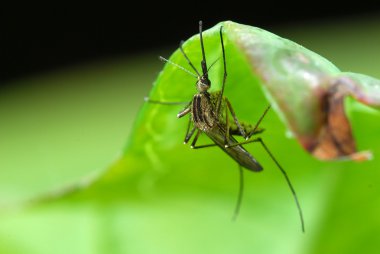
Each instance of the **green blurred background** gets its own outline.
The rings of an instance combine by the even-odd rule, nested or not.
[[[250,204],[247,200],[242,209],[255,212],[242,214],[241,223],[232,224],[229,219],[235,197],[236,178],[231,174],[231,186],[194,190],[180,186],[169,190],[173,194],[155,198],[137,197],[133,205],[87,202],[69,200],[22,211],[9,210],[10,205],[74,183],[85,177],[100,174],[121,155],[132,128],[135,118],[163,64],[156,59],[158,55],[169,56],[176,47],[164,48],[130,56],[116,57],[6,81],[0,91],[0,205],[6,207],[0,218],[0,253],[200,253],[322,253],[373,253],[380,248],[380,220],[374,221],[380,211],[378,178],[380,173],[373,171],[365,171],[365,166],[357,164],[345,173],[341,171],[334,171],[334,164],[330,164],[321,172],[291,172],[298,194],[304,197],[302,201],[308,230],[304,236],[300,233],[297,217],[287,193],[281,194],[282,189],[274,188],[273,193],[265,194],[274,186],[283,184],[281,178],[268,187],[258,182],[264,179],[252,181],[255,191],[246,195],[259,196]],[[377,15],[356,18],[300,24],[292,24],[275,27],[272,32],[296,42],[332,61],[342,70],[362,73],[380,78],[380,70],[377,61],[380,57],[380,19]],[[278,218],[272,218],[273,211],[266,213],[264,209],[273,209],[278,201]],[[186,214],[194,217],[183,218],[179,215],[182,209],[188,209]],[[324,167],[322,163],[311,158],[306,161]],[[202,223],[207,216],[214,218],[207,224]],[[196,34],[196,19],[190,34]],[[364,147],[379,151],[379,144],[374,147]],[[255,233],[251,232],[252,227],[256,227]],[[174,208],[171,199],[176,200]]]

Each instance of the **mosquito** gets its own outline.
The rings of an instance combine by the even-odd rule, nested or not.
[[[173,65],[197,78],[196,85],[197,92],[183,110],[178,113],[176,117],[180,118],[189,115],[189,120],[184,141],[185,145],[194,137],[191,143],[191,148],[196,149],[217,146],[230,156],[234,160],[238,163],[239,169],[239,188],[238,197],[233,216],[234,221],[237,217],[240,210],[243,194],[244,185],[243,168],[247,169],[254,172],[259,172],[264,169],[260,164],[243,146],[244,144],[255,143],[259,143],[264,149],[284,176],[293,196],[298,210],[301,223],[302,231],[305,232],[303,215],[299,201],[295,191],[286,172],[273,155],[261,137],[252,137],[264,131],[259,125],[271,107],[267,107],[255,125],[245,124],[239,121],[235,113],[229,100],[223,95],[227,76],[227,69],[223,37],[223,27],[221,26],[219,32],[222,51],[222,56],[224,72],[221,90],[216,92],[208,92],[211,86],[211,82],[208,76],[208,72],[214,63],[208,67],[206,61],[205,52],[202,34],[202,20],[199,23],[199,32],[202,55],[201,65],[202,73],[200,73],[190,60],[182,46],[183,42],[180,43],[179,49],[189,65],[196,74],[173,62],[162,57],[160,59]],[[203,132],[214,142],[210,144],[197,145],[197,140]],[[154,100],[146,98],[146,102],[167,105],[174,105],[183,104],[183,102],[169,102]],[[242,142],[239,142],[232,136],[241,136],[246,140]],[[232,117],[234,122],[230,122],[229,113]]]

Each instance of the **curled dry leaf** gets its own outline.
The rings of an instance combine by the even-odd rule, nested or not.
[[[364,104],[375,107],[380,107],[380,80],[360,74],[342,72],[330,62],[317,54],[295,43],[258,28],[230,22],[224,22],[225,30],[229,39],[241,50],[248,60],[254,73],[259,79],[266,95],[283,120],[304,148],[318,159],[325,160],[340,159],[365,160],[371,158],[371,153],[367,151],[358,152],[349,119],[347,118],[344,108],[344,99],[349,95]]]

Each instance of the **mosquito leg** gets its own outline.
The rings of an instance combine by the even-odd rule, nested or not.
[[[249,133],[248,136],[252,136],[258,134],[259,134],[265,131],[265,130],[261,128],[257,128],[253,133],[253,128],[250,124],[246,125],[241,122],[240,122],[242,125],[246,133]],[[239,130],[236,126],[230,126],[229,133],[229,135],[240,136],[242,136]]]
[[[239,170],[239,184],[238,197],[237,202],[235,208],[234,214],[232,220],[235,221],[239,213],[241,206],[243,196],[244,184],[244,178],[243,169],[240,164],[238,164]]]
[[[249,140],[253,135],[261,133],[265,130],[259,127],[263,119],[269,110],[271,106],[268,106],[260,117],[260,118],[253,127],[251,124],[246,124],[242,122],[239,122],[241,127],[244,131],[244,133],[242,134],[240,130],[239,125],[236,124],[236,126],[230,126],[229,133],[230,135],[234,135],[243,136],[246,140]],[[247,133],[245,137],[242,135],[246,133]]]
[[[181,111],[177,114],[177,118],[180,118],[186,115],[191,112],[191,109],[188,105],[184,110]]]
[[[286,172],[275,158],[271,152],[265,144],[261,138],[260,138],[255,139],[259,142],[266,151],[271,158],[275,163],[285,178],[288,185],[291,191],[297,207],[299,214],[301,222],[302,232],[305,232],[305,228],[303,215],[301,207],[297,196],[294,188],[292,185],[290,180]]]
[[[196,146],[196,142],[197,142],[199,135],[200,137],[201,131],[198,130],[192,142],[191,147],[193,149],[198,149],[208,147],[218,146],[215,143],[211,144],[202,145],[198,146]]]
[[[214,144],[209,144],[197,146],[191,146],[192,149],[199,149],[209,147],[213,147],[217,146],[217,145],[213,143]]]
[[[301,207],[297,196],[294,187],[293,187],[289,178],[286,172],[275,158],[269,149],[261,138],[258,138],[250,140],[234,144],[228,147],[231,147],[250,143],[259,142],[274,162],[285,178],[286,181],[291,191],[297,207],[299,214],[301,222],[302,231],[305,232],[305,228],[303,215]]]
[[[196,127],[193,127],[190,131],[191,121],[192,120],[189,120],[189,124],[188,125],[187,130],[184,141],[184,144],[187,144],[189,140],[190,140],[194,133],[196,129]]]
[[[223,97],[225,84],[227,76],[226,63],[225,51],[224,46],[223,38],[223,34],[222,29],[223,31],[223,26],[221,26],[220,29],[219,34],[220,32],[220,37],[222,50],[223,62],[224,70],[223,79],[222,88],[218,99],[216,111],[217,113],[217,115],[219,115],[221,107],[221,105]]]
[[[271,107],[271,105],[269,105],[265,110],[264,112],[259,119],[256,124],[252,131],[249,132],[247,137],[248,139],[253,135],[257,133],[257,130],[260,124],[267,113]]]
[[[199,137],[201,132],[198,130],[191,144],[191,148],[194,148],[198,139],[198,137]]]
[[[229,122],[228,111],[227,106],[225,109],[226,113],[225,111],[226,117],[226,128],[225,137],[224,144],[227,145],[228,145],[228,143],[230,132],[230,126]]]
[[[230,111],[236,125],[242,137],[244,137],[246,139],[248,138],[245,133],[244,129],[238,120],[234,111],[231,104],[227,98],[225,98],[226,104],[229,110]]]

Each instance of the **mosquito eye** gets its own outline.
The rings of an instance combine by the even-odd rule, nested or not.
[[[211,85],[211,81],[207,78],[203,78],[202,77],[201,84],[205,86],[210,86]]]

